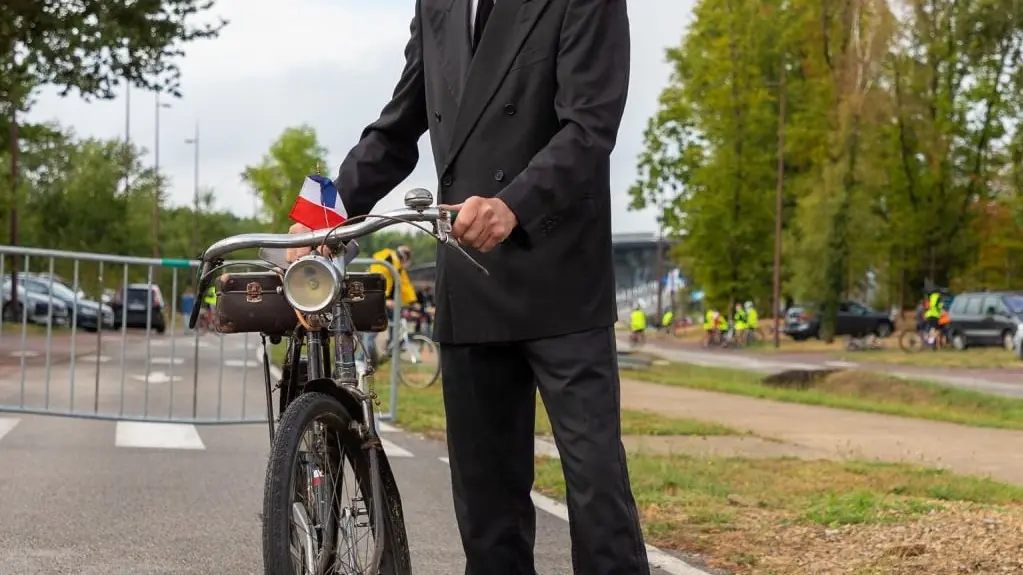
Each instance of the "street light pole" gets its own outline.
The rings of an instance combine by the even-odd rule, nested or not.
[[[194,137],[185,140],[185,144],[190,144],[194,146],[194,196],[193,229],[191,247],[191,253],[194,255],[198,254],[198,246],[199,240],[198,236],[199,226],[199,178],[200,139],[199,124],[196,120]]]
[[[160,94],[158,91],[155,96],[155,124],[154,147],[154,158],[156,181],[153,202],[153,254],[156,259],[160,257],[159,241],[160,209],[160,196],[162,189],[162,178],[160,172],[160,119],[161,109],[167,109],[171,107],[169,103],[162,103],[160,100]]]
[[[782,229],[784,173],[784,137],[786,102],[786,84],[787,68],[783,60],[781,68],[781,75],[779,83],[779,98],[778,141],[778,156],[776,198],[775,231],[773,286],[774,344],[775,349],[780,347],[780,312]]]
[[[131,92],[131,84],[126,82],[125,129],[125,151],[124,166],[125,170],[124,179],[125,183],[124,187],[125,191],[125,195],[128,195],[130,186],[130,176],[132,155],[131,150],[130,123],[131,111],[131,100],[130,96]]]

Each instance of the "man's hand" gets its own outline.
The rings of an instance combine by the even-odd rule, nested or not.
[[[517,217],[501,199],[473,196],[461,204],[453,205],[440,205],[439,208],[458,212],[452,228],[452,236],[462,244],[469,246],[481,252],[488,252],[508,237],[517,224]]]
[[[307,247],[301,247],[299,248],[290,248],[286,250],[286,262],[290,264],[302,257],[312,252],[311,248]],[[312,230],[306,226],[296,223],[289,227],[289,234],[299,234],[311,232]],[[319,252],[327,257],[332,253],[325,245]]]

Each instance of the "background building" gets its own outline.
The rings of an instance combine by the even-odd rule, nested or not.
[[[617,297],[620,313],[628,313],[633,302],[639,299],[650,314],[656,313],[657,265],[657,255],[658,241],[655,233],[629,233],[612,235],[613,255]],[[436,279],[435,262],[427,262],[411,265],[408,271],[409,277],[417,289],[427,286],[433,286]],[[663,277],[678,277],[678,273],[667,257],[667,253],[671,246],[671,242],[663,240],[659,243],[664,252]],[[670,301],[670,293],[679,288],[678,282],[669,282],[677,285],[668,285],[662,280],[662,295],[663,305],[667,306]]]

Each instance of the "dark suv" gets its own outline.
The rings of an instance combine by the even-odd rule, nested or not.
[[[948,329],[949,339],[955,348],[964,349],[968,347],[1001,346],[1008,350],[1014,350],[1014,337],[1023,319],[1023,292],[968,292],[956,295],[949,310],[949,320]]]
[[[836,319],[835,336],[854,336],[859,337],[872,334],[884,339],[894,332],[894,322],[890,314],[873,310],[859,303],[851,301],[840,302]],[[783,332],[794,340],[799,341],[820,337],[820,318],[821,306],[808,305],[804,307],[791,307],[786,314]],[[817,308],[816,314],[808,311]]]
[[[147,311],[150,304],[152,308],[150,326],[158,333],[165,333],[166,323],[163,311],[164,300],[159,286],[144,284],[130,284],[125,288],[115,292],[109,303],[114,313],[114,327],[120,329],[126,313],[126,327],[146,329],[147,325]]]

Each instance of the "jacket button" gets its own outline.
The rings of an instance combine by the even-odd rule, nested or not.
[[[494,175],[494,179],[499,182],[503,181],[505,179],[505,175],[503,171],[501,170],[497,170]]]
[[[441,181],[441,185],[445,187],[450,187],[452,184],[453,178],[449,175],[451,174],[444,174],[442,177]]]
[[[434,116],[437,122],[439,122],[442,120],[442,116],[440,112],[436,111],[434,112]]]
[[[516,107],[512,104],[508,104],[504,106],[504,113],[509,116],[511,116],[515,115],[516,111]]]

